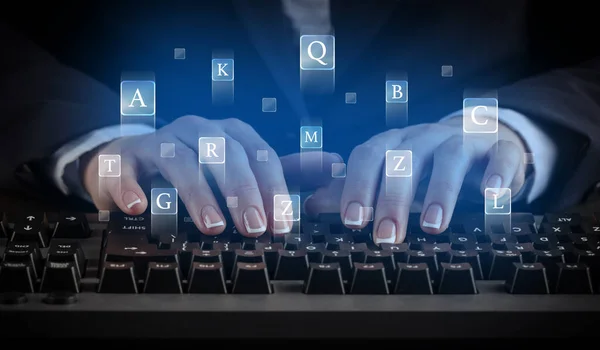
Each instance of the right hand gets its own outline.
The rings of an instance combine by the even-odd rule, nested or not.
[[[256,132],[251,126],[237,119],[209,120],[195,116],[184,116],[151,134],[119,138],[100,147],[87,155],[88,161],[83,164],[83,178],[84,186],[99,210],[113,210],[117,208],[129,215],[139,215],[147,210],[148,200],[138,182],[139,178],[159,174],[175,187],[194,223],[203,234],[216,235],[224,232],[226,221],[203,171],[209,171],[223,197],[238,197],[237,208],[229,208],[232,219],[241,234],[248,237],[260,236],[267,230],[274,234],[284,234],[290,231],[293,221],[273,221],[273,212],[285,208],[274,208],[274,195],[289,195],[286,178],[309,190],[327,185],[331,178],[331,163],[342,161],[338,155],[327,153],[302,154],[302,167],[299,153],[279,158],[275,152]],[[223,137],[226,141],[226,164],[200,164],[198,157],[198,137]],[[121,158],[121,177],[100,177],[98,156],[102,154],[119,154]],[[160,155],[161,143],[175,143],[175,158],[162,158]],[[267,150],[269,159],[264,162],[257,162],[257,150]]]

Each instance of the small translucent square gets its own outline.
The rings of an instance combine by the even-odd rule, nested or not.
[[[453,75],[453,66],[451,65],[442,65],[441,68],[441,76],[444,77],[452,77]]]
[[[344,163],[332,163],[332,177],[335,178],[345,178],[346,176],[346,164]]]
[[[408,103],[408,81],[398,81],[394,80],[392,81],[386,81],[386,103]]]
[[[226,199],[226,203],[228,208],[237,208],[238,206],[238,197],[234,196],[232,197],[227,197]]]
[[[484,193],[485,197],[485,215],[511,215],[511,188],[486,188]]]
[[[265,112],[276,112],[277,110],[277,99],[275,98],[263,98],[262,101],[262,111]]]
[[[479,133],[481,134],[498,133],[498,100],[494,98],[467,98],[463,100],[463,133]]]
[[[155,116],[155,81],[122,81],[120,94],[121,104],[121,114],[125,116]]]
[[[225,164],[226,151],[225,138],[221,137],[199,137],[199,147],[198,151],[199,159],[199,163],[204,164]]]
[[[120,155],[108,154],[104,155],[99,155],[98,157],[99,165],[98,163],[99,169],[98,167],[100,177],[120,177],[121,173],[121,159]]]
[[[301,209],[300,196],[298,195],[274,195],[274,221],[294,221],[292,222],[300,221],[300,207]]]
[[[257,161],[260,162],[267,162],[268,160],[268,150],[257,150]]]
[[[101,222],[109,222],[110,220],[110,211],[106,210],[99,210],[98,217],[98,221]]]
[[[360,216],[364,222],[369,222],[373,221],[374,215],[374,211],[373,207],[361,207],[359,212]]]
[[[160,153],[162,158],[174,158],[175,156],[175,144],[173,143],[161,143]]]
[[[184,48],[175,48],[174,51],[174,59],[179,60],[185,60],[186,58],[186,49]]]
[[[156,215],[177,215],[178,207],[178,192],[176,188],[153,188],[151,191],[151,214]]]
[[[347,92],[345,95],[345,100],[346,104],[356,104],[357,102],[357,94],[354,92]]]
[[[412,177],[412,151],[408,150],[387,150],[385,159],[386,165],[386,177]]]
[[[234,81],[234,59],[212,59],[212,81]]]
[[[300,132],[300,147],[303,149],[321,149],[323,144],[322,135],[323,131],[321,126],[302,126]]]
[[[525,164],[534,164],[534,154],[532,153],[525,153],[524,156],[524,160]]]

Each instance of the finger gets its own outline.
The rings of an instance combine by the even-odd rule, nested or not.
[[[448,226],[456,205],[457,200],[465,178],[477,154],[473,143],[463,142],[463,138],[462,135],[449,138],[436,149],[433,156],[433,164],[432,173],[424,203],[424,210],[421,215],[421,226],[424,232],[435,234],[443,232]]]
[[[291,189],[296,187],[301,191],[311,191],[321,187],[327,186],[332,180],[332,165],[337,163],[344,167],[343,163],[343,159],[339,154],[324,152],[307,152],[305,153],[296,153],[280,157],[280,159],[285,178]]]
[[[345,225],[350,228],[364,228],[368,222],[364,217],[364,208],[368,207],[372,207],[380,181],[381,170],[385,160],[385,154],[388,149],[393,149],[397,144],[401,142],[401,132],[398,130],[390,130],[377,135],[361,145],[357,146],[352,152],[348,161],[345,183],[340,205],[340,214]]]
[[[201,167],[210,173],[223,197],[237,197],[238,203],[237,208],[229,208],[232,219],[240,234],[249,237],[261,236],[267,229],[265,213],[262,198],[256,179],[250,166],[248,158],[242,145],[229,135],[224,132],[216,123],[197,116],[187,116],[178,119],[170,125],[171,132],[175,133],[182,142],[192,149],[207,154],[208,150],[199,150],[199,137],[212,137],[217,145],[216,152],[224,159],[226,163],[212,164],[202,163]]]
[[[523,160],[523,150],[513,142],[505,140],[500,140],[489,150],[488,155],[489,161],[485,171],[481,185],[481,191],[485,196],[486,188],[498,189],[499,188],[511,188],[511,193],[516,193],[522,187],[522,175],[519,174],[524,171]],[[520,186],[516,186],[518,188],[512,188],[515,179],[517,185],[521,182]]]
[[[120,177],[107,177],[99,176],[98,194],[91,194],[94,201],[98,209],[107,208],[108,211],[115,206],[128,215],[139,215],[145,212],[148,204],[147,199],[141,187],[138,183],[138,178],[136,169],[137,159],[132,156],[124,156],[120,158]],[[106,174],[110,163],[102,162],[99,157],[98,164],[99,174]],[[109,166],[114,166],[114,162]]]
[[[410,211],[417,192],[418,186],[425,169],[430,161],[431,155],[438,142],[430,142],[431,134],[427,137],[419,137],[406,141],[394,148],[397,150],[411,150],[411,159],[407,160],[404,166],[412,166],[411,177],[389,177],[386,171],[382,174],[380,189],[375,210],[374,227],[373,239],[376,244],[385,243],[399,243],[403,241],[406,236]]]
[[[171,136],[154,143],[157,146],[164,142],[175,144],[176,157],[170,158],[164,158],[156,155],[161,154],[157,151],[152,153],[153,162],[164,177],[168,181],[176,188],[181,199],[194,223],[202,233],[209,235],[215,235],[223,232],[226,225],[224,216],[213,193],[200,168],[197,159],[197,154],[174,136]],[[148,147],[152,150],[158,147]]]
[[[238,142],[245,150],[249,164],[261,194],[267,219],[268,228],[270,232],[276,235],[285,234],[290,232],[295,216],[301,213],[293,213],[293,208],[279,157],[276,153],[260,136],[251,126],[237,119],[229,119],[218,123],[223,127],[224,131]]]

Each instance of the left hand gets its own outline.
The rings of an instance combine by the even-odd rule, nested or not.
[[[393,129],[377,135],[353,150],[347,163],[347,176],[343,184],[334,181],[330,186],[343,187],[340,203],[340,214],[345,225],[350,228],[363,228],[369,223],[367,218],[361,217],[361,206],[374,208],[373,235],[375,243],[401,243],[406,235],[408,218],[420,181],[430,175],[420,218],[421,229],[426,233],[437,234],[447,229],[463,185],[472,184],[465,178],[476,178],[477,184],[473,183],[483,196],[486,188],[510,188],[513,195],[518,193],[524,184],[526,168],[524,162],[525,145],[518,134],[500,123],[497,137],[493,134],[463,136],[462,118],[453,118],[440,123],[416,125],[401,129]],[[412,150],[412,177],[386,177],[385,158],[386,150]],[[307,207],[319,207],[318,200],[334,192],[321,189],[306,203]]]

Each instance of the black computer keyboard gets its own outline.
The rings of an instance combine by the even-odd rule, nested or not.
[[[193,337],[230,336],[364,336],[509,335],[541,335],[579,332],[590,322],[598,322],[600,307],[600,216],[573,213],[538,216],[516,212],[500,221],[488,220],[481,214],[456,214],[448,231],[439,235],[427,235],[419,229],[417,213],[409,219],[409,233],[404,243],[373,245],[370,226],[361,230],[351,230],[342,225],[338,215],[324,215],[317,221],[298,221],[289,235],[276,237],[266,234],[257,238],[244,238],[230,224],[225,233],[217,236],[202,235],[187,216],[180,215],[176,233],[152,234],[150,216],[129,217],[119,213],[111,213],[110,222],[98,222],[98,214],[33,212],[3,213],[0,247],[0,326],[9,336],[32,332],[37,335],[164,337],[185,335]]]

